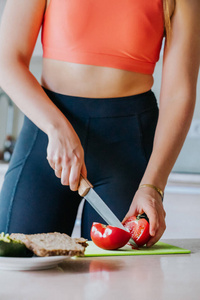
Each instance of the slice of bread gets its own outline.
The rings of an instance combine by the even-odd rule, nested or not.
[[[19,240],[23,242],[29,250],[30,249],[36,255],[41,257],[48,256],[66,255],[67,256],[83,256],[86,248],[88,244],[86,239],[82,238],[72,238],[66,234],[62,233],[55,232],[53,233],[29,234],[22,234],[14,233],[10,235],[10,238],[14,240]]]

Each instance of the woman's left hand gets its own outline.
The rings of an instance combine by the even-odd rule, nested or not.
[[[144,188],[138,189],[135,195],[131,205],[128,212],[125,217],[122,223],[123,223],[127,220],[126,219],[132,216],[136,216],[139,214],[146,213],[149,219],[150,229],[150,233],[151,237],[148,243],[147,242],[147,247],[151,247],[154,244],[160,239],[164,232],[166,228],[165,219],[166,214],[163,205],[161,197],[154,189],[147,187]]]

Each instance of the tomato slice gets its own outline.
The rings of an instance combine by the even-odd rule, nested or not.
[[[146,217],[142,215],[138,215],[136,218],[136,216],[132,216],[127,219],[124,223],[124,227],[128,229],[133,239],[138,246],[142,246],[146,244],[149,240],[151,237],[149,233],[149,223]]]
[[[91,233],[90,231],[92,241],[99,247],[106,250],[114,250],[122,247],[128,243],[128,242],[131,237],[131,233],[122,229],[109,225],[107,226],[103,224],[95,222],[94,222],[91,229]]]

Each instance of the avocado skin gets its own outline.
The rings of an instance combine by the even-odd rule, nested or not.
[[[33,252],[26,248],[26,247],[24,244],[12,241],[8,242],[7,242],[0,240],[0,256],[9,257],[29,257],[33,256]]]

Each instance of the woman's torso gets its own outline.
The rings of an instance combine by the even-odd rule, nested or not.
[[[142,93],[151,89],[153,84],[153,76],[150,74],[146,74],[130,71],[109,67],[81,64],[48,58],[43,58],[43,68],[41,80],[41,84],[48,89],[63,94],[84,97],[103,98],[116,97],[120,97]],[[173,6],[170,0],[170,13],[172,12]],[[49,4],[50,0],[47,0],[47,7]]]

